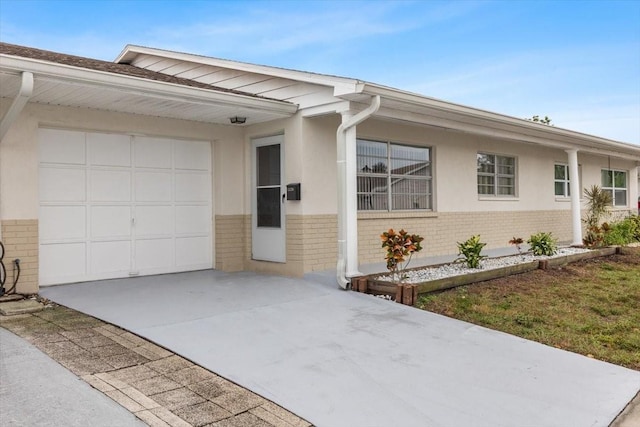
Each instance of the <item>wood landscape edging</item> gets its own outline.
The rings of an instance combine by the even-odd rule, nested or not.
[[[352,290],[375,295],[384,295],[394,297],[396,302],[408,305],[414,305],[419,295],[452,288],[474,283],[500,278],[516,274],[520,274],[539,269],[545,270],[549,268],[562,266],[572,262],[599,257],[609,256],[620,252],[621,247],[606,247],[608,248],[594,249],[586,252],[533,261],[502,267],[427,281],[415,284],[398,283],[374,279],[385,273],[379,273],[352,279]],[[417,270],[427,268],[436,268],[451,263],[444,263],[431,266],[417,267],[410,270]]]

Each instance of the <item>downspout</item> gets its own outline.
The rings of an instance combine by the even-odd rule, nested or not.
[[[352,175],[348,180],[348,167],[355,173],[355,126],[365,120],[379,110],[381,101],[377,94],[372,100],[371,105],[354,116],[343,112],[342,121],[337,130],[337,191],[338,195],[337,202],[338,224],[338,257],[336,271],[337,284],[343,289],[347,289],[350,282],[347,276],[347,271],[354,272],[357,268],[357,210],[353,206],[349,210],[349,198],[354,204],[356,199],[356,178]],[[350,147],[353,152],[351,156],[348,155],[347,142],[347,132],[350,132]]]
[[[21,85],[17,94],[10,107],[0,123],[0,142],[4,137],[5,135],[33,94],[34,83],[33,74],[29,72],[22,72]]]

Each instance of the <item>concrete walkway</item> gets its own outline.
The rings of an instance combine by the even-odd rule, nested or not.
[[[86,383],[37,349],[33,345],[0,327],[0,426],[83,427],[88,425],[99,427],[141,427],[146,425],[126,409]]]
[[[334,287],[294,279],[248,273],[229,274],[212,270],[179,274],[68,285],[42,289],[40,294],[54,301],[111,322],[151,340],[291,410],[317,426],[587,426],[608,426],[640,389],[640,373],[491,330],[361,294],[341,291]]]

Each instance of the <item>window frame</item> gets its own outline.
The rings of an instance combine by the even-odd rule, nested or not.
[[[554,168],[553,172],[554,176],[554,196],[556,199],[556,201],[570,201],[571,198],[570,193],[570,186],[571,178],[569,174],[569,164],[561,161],[554,161]],[[555,178],[555,166],[564,166],[567,174],[566,180],[559,180]],[[555,194],[555,182],[566,182],[567,187],[566,188],[566,195],[559,195]],[[578,164],[578,188],[581,188],[582,178],[582,164]],[[582,201],[583,197],[582,192],[579,197]]]
[[[628,207],[629,203],[629,174],[627,170],[616,169],[612,168],[601,168],[601,187],[603,191],[611,192],[612,200],[612,207]],[[623,173],[625,177],[625,187],[617,187],[615,184],[615,172]],[[602,181],[602,172],[612,172],[612,178],[611,180],[612,186],[610,187],[605,186]],[[625,203],[621,205],[617,205],[615,194],[617,189],[619,191],[624,190],[625,194]]]
[[[566,198],[570,198],[570,185],[569,164],[560,162],[554,162],[554,197],[559,198],[565,199]],[[557,179],[555,173],[555,168],[558,166],[564,166],[565,178],[563,179]],[[563,194],[556,194],[556,183],[563,183],[563,190],[564,190]]]
[[[519,170],[518,163],[518,157],[514,155],[508,155],[481,151],[476,152],[476,191],[479,198],[498,199],[506,199],[510,200],[518,198],[518,174]],[[493,157],[493,162],[494,172],[480,172],[478,169],[478,161],[480,155]],[[499,178],[513,178],[513,194],[498,194],[499,182]],[[498,158],[505,158],[513,160],[513,175],[499,173],[498,166]],[[479,190],[480,184],[478,180],[480,176],[493,177],[493,193],[481,193]],[[482,185],[487,186],[487,184],[483,184]]]
[[[356,187],[357,207],[357,212],[362,213],[425,212],[434,212],[434,206],[433,147],[429,146],[424,146],[387,140],[381,140],[358,137],[356,141],[356,145],[360,142],[382,144],[386,145],[386,164],[387,170],[383,172],[362,172],[359,167],[356,173],[357,179],[364,178],[384,178],[386,185],[386,193],[376,193],[379,195],[386,194],[386,209],[361,209],[360,197],[376,194],[369,191],[360,191],[359,185]],[[393,209],[394,199],[393,187],[394,181],[400,178],[425,182],[427,187],[426,198],[426,208],[404,209]],[[392,147],[407,147],[413,149],[425,150],[427,153],[427,160],[429,171],[427,175],[421,176],[415,176],[394,174],[391,166],[394,159],[401,159],[392,156]],[[415,194],[423,197],[424,193],[415,193]],[[401,195],[412,194],[414,193],[401,193]],[[357,160],[360,156],[356,153]]]

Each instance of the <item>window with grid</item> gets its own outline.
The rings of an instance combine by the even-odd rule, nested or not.
[[[477,180],[478,194],[482,196],[516,196],[516,161],[515,157],[502,156],[498,155],[482,153],[477,153]]]
[[[613,206],[627,206],[627,172],[618,170],[606,169],[601,169],[601,186],[603,190],[608,192],[612,195]]]
[[[569,169],[568,165],[564,164],[554,164],[554,186],[555,196],[562,197],[570,197],[570,182]]]
[[[429,148],[417,147],[370,140],[357,139],[357,201],[359,210],[381,210],[385,211],[406,210],[427,210],[432,209],[432,184],[430,152]]]

